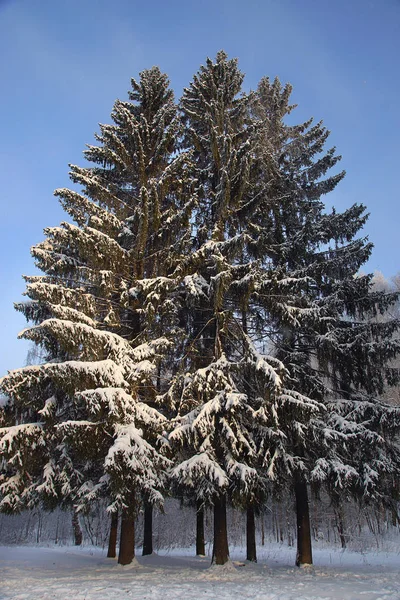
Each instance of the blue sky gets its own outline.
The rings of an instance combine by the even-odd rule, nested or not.
[[[245,88],[254,88],[261,77],[278,75],[282,82],[290,81],[294,85],[293,99],[299,106],[294,115],[299,122],[311,116],[323,120],[332,133],[330,140],[343,156],[342,165],[348,172],[345,179],[327,201],[341,211],[356,201],[365,203],[371,215],[365,232],[376,245],[366,270],[381,270],[388,277],[400,271],[399,198],[400,73],[398,63],[400,52],[400,0],[201,0],[154,0],[148,3],[134,0],[71,0],[65,2],[50,0],[0,0],[0,108],[1,130],[0,159],[0,283],[0,375],[24,364],[28,347],[26,342],[16,340],[17,333],[25,326],[24,318],[13,310],[13,302],[20,300],[25,285],[20,275],[35,273],[29,247],[43,239],[43,227],[56,225],[65,217],[52,193],[55,188],[68,186],[68,163],[81,164],[84,145],[92,142],[98,122],[108,122],[114,99],[125,98],[131,77],[156,64],[167,72],[178,97],[207,56],[213,57],[220,48],[239,60],[240,67],[246,73]]]

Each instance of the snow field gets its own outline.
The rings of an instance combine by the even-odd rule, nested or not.
[[[294,549],[272,544],[259,552],[259,563],[255,565],[244,562],[245,550],[239,547],[231,551],[232,563],[222,567],[210,566],[210,557],[194,557],[193,549],[177,549],[146,557],[139,556],[132,566],[120,567],[115,560],[106,558],[103,550],[91,547],[0,547],[0,599],[5,600],[119,600],[123,598],[147,600],[217,600],[245,599],[258,600],[400,600],[400,555],[396,553],[372,553],[362,554],[329,549],[315,550],[315,567],[302,569],[294,568]]]

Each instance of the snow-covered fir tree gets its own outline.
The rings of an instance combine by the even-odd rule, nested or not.
[[[351,488],[358,496],[379,498],[379,487],[386,487],[398,470],[397,450],[390,437],[398,422],[398,414],[378,400],[385,384],[398,375],[388,364],[398,350],[398,343],[387,338],[399,326],[396,320],[375,329],[365,323],[366,316],[383,310],[394,301],[395,295],[371,294],[369,276],[355,276],[372,249],[367,240],[354,237],[365,222],[364,206],[355,205],[343,213],[327,212],[321,198],[335,188],[345,174],[327,175],[340,159],[333,149],[323,150],[329,133],[321,123],[313,125],[312,120],[298,126],[285,125],[284,120],[294,107],[289,104],[291,87],[263,78],[256,93],[240,97],[242,77],[235,62],[219,52],[215,63],[208,60],[182,98],[187,144],[194,149],[201,211],[196,216],[196,249],[190,260],[199,260],[200,287],[191,325],[192,366],[174,382],[172,396],[179,399],[177,426],[169,438],[181,448],[182,461],[172,473],[183,484],[204,492],[215,506],[215,558],[218,563],[227,560],[227,543],[217,541],[225,527],[221,502],[238,495],[252,509],[257,497],[263,498],[265,479],[280,493],[289,487],[295,495],[298,524],[298,564],[312,562],[307,493],[307,482],[326,483],[333,497]],[[220,398],[233,392],[238,395],[236,411]],[[369,454],[371,439],[381,448],[379,458]],[[343,385],[346,379],[350,404],[342,401]],[[376,417],[365,421],[372,404]],[[231,464],[240,457],[241,466],[235,471]]]
[[[340,160],[333,149],[323,150],[329,133],[320,123],[313,125],[311,120],[299,126],[286,126],[283,119],[293,108],[289,103],[291,86],[282,87],[278,80],[262,79],[253,101],[253,114],[260,119],[259,169],[269,183],[266,195],[260,195],[260,203],[248,218],[249,233],[258,236],[248,245],[264,263],[266,270],[263,285],[256,291],[255,300],[262,313],[260,334],[267,325],[274,355],[281,359],[289,371],[292,384],[297,391],[323,404],[323,409],[302,428],[289,410],[278,414],[285,436],[286,452],[293,457],[283,470],[294,482],[298,523],[298,564],[312,562],[306,482],[327,483],[333,497],[337,498],[351,488],[357,497],[380,499],[379,487],[385,487],[398,470],[399,462],[392,434],[399,424],[399,414],[378,400],[386,385],[399,376],[389,363],[399,350],[398,343],[390,338],[399,325],[397,319],[381,325],[366,322],[370,317],[386,310],[395,300],[395,294],[374,293],[371,286],[371,276],[358,276],[357,272],[369,257],[372,247],[366,239],[356,237],[366,220],[365,207],[356,204],[341,214],[326,211],[321,197],[333,190],[343,177],[343,172],[326,177],[327,172]]]
[[[187,153],[175,157],[180,124],[168,80],[157,67],[141,73],[139,82],[133,81],[129,102],[116,101],[112,115],[114,125],[101,125],[97,146],[89,146],[84,156],[96,166],[71,167],[71,179],[83,187],[83,193],[68,189],[57,190],[56,194],[75,224],[67,223],[45,230],[46,240],[33,248],[31,252],[44,275],[26,278],[29,301],[17,306],[34,325],[20,334],[45,348],[49,362],[13,371],[2,380],[1,389],[10,397],[4,411],[5,426],[1,431],[2,455],[6,465],[1,484],[2,508],[14,511],[41,502],[46,505],[69,501],[84,508],[102,494],[110,499],[109,510],[122,515],[119,562],[131,562],[134,550],[134,518],[141,498],[153,503],[162,501],[163,475],[169,462],[153,446],[166,420],[152,405],[157,392],[161,361],[179,337],[178,309],[172,293],[175,282],[169,275],[176,269],[179,257],[185,250],[192,197],[187,171]]]
[[[236,322],[226,303],[226,297],[235,276],[233,269],[240,243],[239,232],[227,228],[227,219],[232,203],[240,203],[240,197],[245,191],[250,157],[245,132],[246,104],[244,98],[237,99],[243,79],[235,61],[228,61],[226,55],[220,52],[214,64],[210,59],[194,78],[189,88],[185,89],[181,104],[185,126],[185,143],[193,152],[199,199],[198,209],[194,214],[195,230],[194,251],[187,261],[191,286],[186,300],[191,306],[189,321],[186,360],[168,392],[168,397],[175,403],[178,415],[175,428],[169,439],[177,453],[178,464],[172,473],[178,484],[193,490],[199,501],[214,504],[214,540],[213,559],[218,564],[226,562],[229,556],[226,526],[226,498],[234,480],[249,494],[258,478],[252,462],[255,452],[250,425],[252,418],[246,395],[236,383],[233,371],[239,360],[238,354],[233,363],[234,349],[229,347],[228,332]]]
[[[239,96],[243,78],[235,60],[229,60],[221,51],[214,62],[208,60],[185,91],[181,103],[184,116],[186,144],[193,149],[200,209],[195,214],[196,230],[195,249],[188,261],[196,271],[192,276],[194,286],[186,363],[175,379],[167,395],[177,406],[176,426],[170,437],[170,442],[179,453],[180,462],[173,470],[173,477],[182,485],[195,490],[199,498],[214,504],[214,559],[217,564],[226,562],[229,555],[227,541],[225,510],[227,498],[249,508],[249,525],[254,524],[254,507],[264,499],[267,480],[275,477],[276,463],[280,460],[289,462],[292,457],[281,451],[285,437],[276,414],[290,406],[300,430],[302,422],[308,423],[311,414],[320,410],[318,402],[299,393],[290,386],[288,368],[269,352],[263,352],[255,337],[248,334],[254,317],[250,302],[255,290],[261,290],[266,276],[266,265],[248,249],[252,241],[243,217],[261,203],[259,198],[267,193],[265,181],[257,182],[254,161],[259,140],[258,123],[251,120],[248,96]],[[248,553],[248,558],[255,559],[255,548]],[[253,530],[249,535],[249,549],[254,535]]]

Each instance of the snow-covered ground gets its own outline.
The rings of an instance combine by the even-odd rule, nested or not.
[[[0,547],[0,599],[29,600],[49,599],[64,600],[120,600],[124,598],[146,600],[209,600],[245,599],[271,600],[400,600],[400,553],[355,553],[333,549],[314,550],[315,566],[311,569],[298,569],[292,566],[294,561],[294,550],[283,546],[271,545],[259,549],[259,563],[255,565],[243,562],[243,549],[231,549],[233,563],[224,567],[210,567],[210,558],[195,558],[191,550],[175,550],[144,558],[138,556],[138,565],[126,567],[118,566],[115,560],[107,559],[103,551],[96,548],[54,547]]]

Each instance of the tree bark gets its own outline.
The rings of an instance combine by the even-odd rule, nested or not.
[[[264,517],[264,513],[262,513],[261,526],[261,545],[264,546],[265,544],[265,530]]]
[[[126,565],[131,563],[135,555],[135,521],[134,517],[131,513],[123,512],[121,519],[121,527],[119,551],[118,562],[119,564]]]
[[[146,502],[144,504],[144,530],[143,545],[142,556],[151,555],[153,552],[153,507],[150,503]]]
[[[247,507],[246,524],[246,539],[247,553],[246,560],[253,562],[257,562],[256,548],[255,529],[255,515],[254,506],[250,505]]]
[[[340,505],[335,508],[336,524],[342,549],[346,549],[346,542],[345,529],[343,511],[342,507]]]
[[[299,477],[301,476],[295,476],[295,483],[296,514],[297,520],[297,545],[296,566],[311,565],[313,561],[312,560],[311,529],[310,524],[309,509],[307,487],[306,482]]]
[[[216,498],[214,502],[214,538],[212,560],[212,564],[223,565],[229,561],[229,553],[227,533],[226,497],[224,495]]]
[[[395,506],[392,506],[391,509],[391,518],[392,526],[395,527],[399,525],[400,523],[400,518]]]
[[[111,524],[109,536],[108,550],[107,557],[110,558],[116,558],[117,531],[118,533],[118,513],[114,512],[111,516]]]
[[[79,547],[82,543],[83,537],[82,530],[80,525],[79,518],[77,511],[75,507],[73,507],[72,518],[72,524],[74,536],[74,544]]]
[[[205,547],[204,526],[204,511],[203,504],[201,500],[197,500],[196,511],[196,556],[205,556]]]

